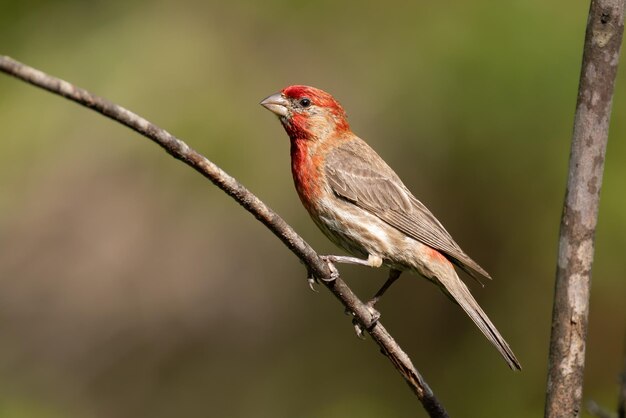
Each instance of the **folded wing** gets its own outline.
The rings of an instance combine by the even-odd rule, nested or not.
[[[463,251],[432,213],[418,200],[414,197],[391,168],[364,142],[357,138],[329,151],[326,161],[325,174],[334,193],[338,196],[364,209],[410,237],[441,252],[450,260],[476,279],[482,277],[490,279],[490,275],[468,256]]]

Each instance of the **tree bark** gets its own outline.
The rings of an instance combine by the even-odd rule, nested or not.
[[[551,333],[545,418],[578,417],[581,408],[586,337],[587,333],[592,262],[594,253],[594,240],[610,118],[613,92],[623,32],[624,10],[624,0],[592,0],[588,18],[569,163],[569,173],[560,230],[559,246]]]

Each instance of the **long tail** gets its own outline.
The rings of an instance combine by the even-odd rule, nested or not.
[[[511,369],[516,370],[521,370],[521,365],[507,343],[471,294],[469,290],[462,280],[458,276],[451,264],[450,269],[446,268],[444,272],[438,272],[436,280],[442,289],[454,302],[458,303],[487,338],[501,354]]]

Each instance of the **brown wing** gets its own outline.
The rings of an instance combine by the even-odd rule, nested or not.
[[[474,278],[483,277],[491,279],[488,273],[469,257],[462,250],[432,213],[418,200],[414,197],[391,168],[362,140],[356,139],[331,150],[327,155],[325,173],[333,191],[338,196],[364,209],[411,237],[443,253],[452,261]]]

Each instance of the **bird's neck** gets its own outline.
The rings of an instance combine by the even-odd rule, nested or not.
[[[281,120],[285,130],[292,141],[297,140],[305,140],[311,143],[325,143],[343,137],[347,133],[351,131],[345,116],[330,112],[321,112],[313,115],[295,114],[288,119],[283,117]]]
[[[348,137],[349,127],[344,118],[338,119],[343,122],[339,125],[334,117],[329,119],[325,114],[318,117],[305,117],[297,114],[288,121],[284,120],[283,125],[290,138],[291,144],[291,163],[292,173],[296,189],[302,202],[309,211],[314,210],[313,206],[322,192],[325,179],[324,166],[325,156],[329,150],[343,142]]]
[[[323,154],[318,152],[319,144],[309,139],[301,137],[291,139],[291,166],[295,187],[302,202],[306,208],[310,211],[317,195],[321,192],[320,177],[323,173]]]

